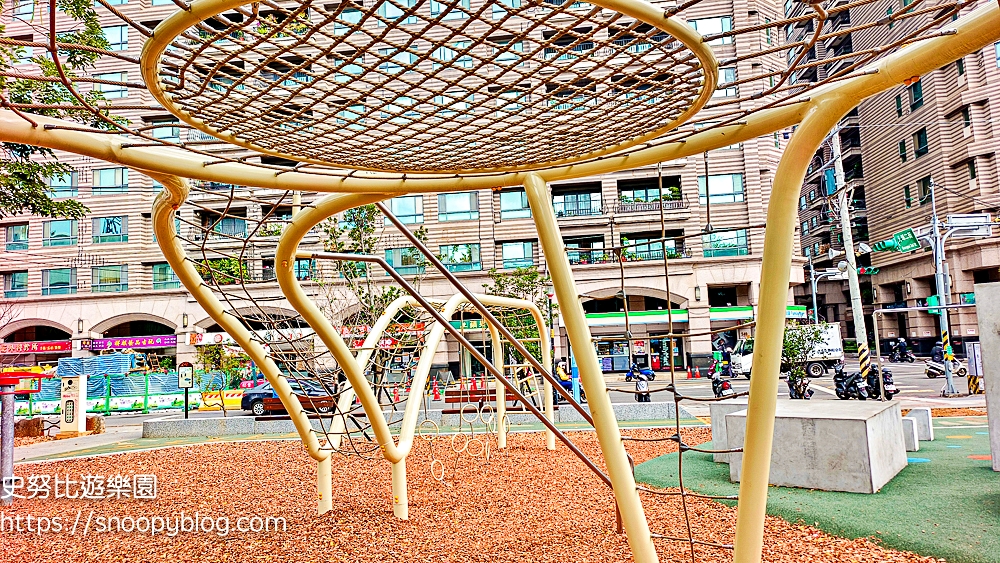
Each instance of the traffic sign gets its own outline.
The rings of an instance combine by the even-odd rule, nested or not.
[[[896,250],[900,252],[908,252],[919,249],[921,245],[914,232],[910,227],[893,235],[893,239],[896,244]]]

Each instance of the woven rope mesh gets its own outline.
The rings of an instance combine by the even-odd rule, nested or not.
[[[172,104],[209,128],[266,151],[348,167],[398,171],[469,170],[543,164],[627,144],[673,124],[697,99],[704,81],[699,61],[684,45],[656,27],[586,3],[492,0],[472,3],[468,0],[382,0],[371,3],[342,2],[329,9],[321,2],[283,3],[267,2],[221,14],[183,32],[163,55],[160,78]]]

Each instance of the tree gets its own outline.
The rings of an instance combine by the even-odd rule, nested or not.
[[[74,199],[52,200],[49,180],[72,174],[73,168],[57,161],[53,151],[42,147],[3,142],[0,146],[0,218],[26,213],[49,217],[82,218],[90,210]],[[100,112],[103,118],[81,107],[80,100],[60,82],[7,77],[11,65],[24,58],[25,50],[22,46],[0,44],[0,100],[14,105],[20,113],[42,115],[78,122],[93,128],[111,130],[115,123],[126,124],[126,120],[114,117],[104,108]],[[58,35],[59,43],[105,50],[109,45],[104,35],[92,0],[57,0],[58,9],[80,23],[79,28]],[[100,52],[66,46],[59,49],[63,71],[69,80],[93,66],[101,56]],[[60,78],[59,68],[46,51],[29,59],[39,67],[41,78]],[[78,94],[87,105],[99,107],[107,99],[96,88],[89,92]],[[0,25],[0,34],[4,34],[5,26]],[[40,109],[26,106],[41,105]]]
[[[796,398],[808,398],[809,381],[805,367],[806,362],[811,352],[822,340],[822,330],[819,325],[811,324],[790,324],[784,330],[781,364],[781,372],[786,373],[790,390]]]
[[[483,286],[486,294],[525,300],[535,303],[539,310],[545,312],[549,305],[546,289],[551,280],[549,276],[540,273],[536,265],[524,268],[517,268],[512,272],[501,272],[494,268],[488,271],[491,281]],[[495,314],[498,320],[519,340],[529,339],[524,344],[531,355],[540,359],[539,331],[535,319],[525,311],[513,311],[505,309]],[[514,362],[524,361],[519,354],[512,352]]]
[[[211,344],[198,347],[197,352],[197,362],[202,366],[202,371],[194,374],[195,382],[201,392],[210,391],[218,391],[220,395],[220,407],[224,417],[228,415],[224,398],[224,391],[230,388],[239,380],[242,368],[250,362],[250,358],[245,352],[235,352],[222,344]],[[222,373],[221,381],[216,379],[216,375]],[[202,397],[203,404],[208,404]]]

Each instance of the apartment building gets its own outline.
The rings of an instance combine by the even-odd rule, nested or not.
[[[551,184],[552,200],[596,346],[607,372],[626,369],[630,354],[642,364],[666,368],[667,309],[678,332],[702,332],[734,326],[753,318],[757,300],[765,217],[773,176],[787,136],[775,134],[662,165],[662,183],[655,167]],[[19,302],[20,316],[0,332],[4,363],[50,362],[62,355],[87,355],[108,347],[145,348],[181,361],[193,361],[198,345],[227,341],[226,335],[179,284],[153,240],[149,209],[160,187],[139,172],[63,153],[59,157],[77,171],[68,177],[51,179],[55,197],[75,197],[92,210],[86,219],[76,221],[13,216],[2,221],[4,245],[0,250],[5,297]],[[523,188],[404,196],[391,200],[390,207],[410,228],[426,227],[429,245],[467,286],[479,291],[493,267],[504,272],[531,265],[546,270]],[[191,241],[188,246],[224,245],[236,238],[254,236],[248,288],[266,300],[272,314],[286,315],[292,327],[299,321],[273,281],[274,251],[281,228],[294,211],[282,193],[262,189],[205,185],[179,213],[182,236],[187,225],[210,226],[209,241]],[[697,4],[683,14],[703,35],[778,20],[778,8],[768,3],[735,3],[723,0]],[[212,139],[177,124],[144,89],[98,84],[107,97],[141,108],[121,111],[132,123],[149,126],[156,136],[177,141]],[[721,61],[758,51],[781,40],[772,29],[753,34],[712,40]],[[412,249],[400,233],[387,226],[380,253],[405,276],[421,273]],[[151,28],[177,8],[170,0],[126,0],[116,7]],[[114,47],[138,57],[143,38],[100,9]],[[29,18],[40,18],[38,6],[21,4],[15,17],[7,15],[7,36],[38,41]],[[709,356],[714,338],[703,334],[678,345],[678,365]],[[137,68],[116,60],[101,61],[94,74],[119,83],[139,80]],[[426,271],[421,278],[421,292],[444,299],[456,293],[438,272]],[[471,360],[451,341],[440,353],[440,362],[470,370]],[[306,260],[298,275],[312,296],[323,297],[314,266]],[[722,69],[722,83],[734,82],[761,59],[748,59]],[[764,84],[749,83],[720,87],[719,100],[764,89]],[[565,333],[557,320],[556,357],[570,355]],[[229,207],[223,222],[212,215],[225,209],[232,193],[245,200],[240,208]],[[305,239],[303,249],[321,249],[322,233],[317,230]],[[624,263],[616,259],[611,248],[629,243]],[[789,316],[805,317],[805,307],[790,306]],[[715,338],[732,343],[738,335],[732,330]],[[663,254],[669,258],[669,294],[664,273]],[[794,267],[792,284],[803,282],[801,267]],[[778,70],[784,62],[777,53],[769,63]],[[661,212],[668,241],[661,244]],[[626,339],[626,303],[632,344]],[[303,194],[303,203],[313,202],[317,194]],[[18,70],[31,71],[28,60]],[[710,215],[713,231],[705,232]]]
[[[1000,126],[995,118],[1000,98],[1000,44],[994,45],[923,76],[913,77],[909,83],[865,100],[858,108],[862,152],[864,160],[871,241],[885,240],[906,227],[926,233],[934,206],[942,221],[952,214],[995,212],[1000,200],[1000,167],[996,155],[1000,146]],[[928,297],[936,293],[932,253],[926,246],[910,253],[881,252],[871,255],[873,265],[881,269],[872,281],[877,305],[881,308],[926,306]],[[1000,280],[1000,241],[996,238],[951,238],[947,240],[946,257],[951,279],[949,299],[951,303],[974,303],[974,283]],[[937,317],[922,311],[886,315],[879,327],[881,339],[906,338],[926,353],[939,337]],[[890,29],[883,27],[856,32],[854,42],[858,50],[902,38],[927,22],[935,14],[923,14],[898,21]],[[979,339],[975,307],[950,312],[951,338],[957,352],[962,353],[962,341]],[[904,13],[909,3],[905,0],[888,8],[887,13]],[[885,6],[869,5],[859,10],[886,10]],[[981,1],[962,9],[973,10]]]
[[[834,173],[833,143],[839,143],[845,186],[850,195],[850,219],[854,244],[868,243],[868,227],[865,190],[865,179],[858,112],[855,108],[840,122],[837,132],[815,153],[807,171],[799,201],[799,229],[802,255],[807,258],[804,275],[805,283],[795,288],[795,302],[813,310],[812,269],[818,275],[833,268],[843,259],[844,245],[839,211],[834,195],[838,189]],[[854,51],[853,32],[841,33],[852,26],[852,11],[858,20],[857,6],[833,13],[823,24],[820,39],[807,53],[800,64],[805,68],[792,77],[793,83],[825,81],[858,61],[853,55]],[[848,281],[819,276],[816,283],[815,304],[820,321],[841,322],[842,336],[846,339],[856,338]],[[816,32],[813,19],[790,25],[785,33],[790,42],[807,40]],[[860,276],[860,282],[869,333],[871,329],[871,282],[868,276]],[[808,4],[790,1],[785,3],[786,15],[792,19],[810,11]],[[857,255],[858,267],[870,265],[869,256]],[[842,8],[849,5],[846,0],[830,4],[827,9]]]

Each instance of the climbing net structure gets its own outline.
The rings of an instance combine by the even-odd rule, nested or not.
[[[915,0],[896,13],[874,0],[811,2],[787,16],[770,7],[751,23],[705,28],[708,0],[650,3],[643,0],[370,0],[312,1],[175,0],[175,13],[152,27],[112,0],[98,0],[61,11],[62,2],[49,2],[37,20],[17,24],[18,4],[4,3],[3,24],[28,26],[34,36],[0,36],[0,136],[8,156],[17,157],[16,144],[39,146],[119,163],[150,175],[165,187],[154,203],[153,220],[158,243],[179,279],[219,325],[234,338],[271,381],[319,469],[320,509],[331,507],[331,453],[380,454],[392,464],[394,513],[407,518],[405,459],[416,433],[419,410],[434,350],[447,330],[501,386],[548,426],[547,446],[570,441],[551,424],[551,408],[525,397],[503,353],[487,359],[451,320],[462,309],[481,315],[499,351],[512,346],[543,384],[542,403],[551,401],[552,369],[547,345],[536,358],[493,311],[515,308],[532,312],[542,344],[548,339],[534,304],[476,295],[462,286],[416,237],[408,241],[456,287],[457,295],[444,303],[432,302],[377,256],[315,248],[320,224],[352,208],[374,204],[405,238],[414,235],[381,201],[397,195],[524,185],[592,413],[584,416],[595,427],[608,473],[581,454],[581,459],[612,489],[635,560],[648,563],[659,559],[600,371],[545,183],[645,166],[796,128],[774,177],[769,206],[734,555],[739,562],[760,561],[774,410],[798,194],[810,158],[832,127],[860,101],[1000,40],[1000,12],[996,1]],[[323,285],[336,285],[339,264],[358,262],[383,268],[404,291],[361,339],[364,324],[324,312]],[[98,38],[101,26],[119,25],[144,38],[140,57]],[[116,67],[135,69],[120,81],[79,72],[96,56],[115,60]],[[137,117],[154,109],[179,117],[176,136]],[[110,87],[140,90],[143,102],[120,103],[102,94]],[[855,32],[854,49],[820,59],[816,53]],[[327,401],[292,388],[295,381],[317,383]],[[407,393],[394,378],[417,354]],[[388,427],[400,402],[405,402],[397,440]],[[275,302],[289,302],[298,315],[278,314]],[[496,415],[497,447],[502,447],[503,412]],[[33,49],[32,67],[11,68]],[[309,411],[321,413],[319,430],[313,429]],[[242,216],[243,208],[260,209],[260,216]],[[681,541],[696,545],[690,527]]]

